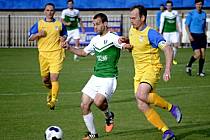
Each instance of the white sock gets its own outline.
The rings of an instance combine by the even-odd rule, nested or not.
[[[173,59],[175,59],[177,52],[177,48],[175,47],[173,47]]]
[[[92,112],[88,113],[90,114],[84,115],[83,114],[83,118],[86,126],[88,130],[91,134],[96,134],[96,131],[94,123],[94,118]]]

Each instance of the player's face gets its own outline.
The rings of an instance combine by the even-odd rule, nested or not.
[[[166,7],[168,11],[172,11],[172,4],[171,3],[167,3],[166,6]]]
[[[103,35],[103,34],[106,30],[107,22],[105,22],[103,23],[101,19],[102,18],[95,18],[97,19],[93,19],[93,23],[94,29],[95,32],[101,35]]]
[[[202,7],[202,2],[199,2],[195,4],[196,9],[199,11],[201,11]]]
[[[73,3],[72,2],[68,2],[68,7],[69,9],[73,9]]]
[[[130,13],[130,20],[131,24],[133,27],[134,28],[139,29],[144,23],[143,17],[144,17],[143,15],[140,19],[139,10],[140,9],[135,8],[137,9],[132,10]]]
[[[48,20],[53,19],[55,12],[54,8],[52,7],[54,6],[48,5],[47,5],[44,11],[44,13],[46,17],[47,20],[50,19]]]

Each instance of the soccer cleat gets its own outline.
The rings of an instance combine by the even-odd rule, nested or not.
[[[203,72],[199,73],[197,73],[198,76],[203,77],[205,76],[205,73]]]
[[[185,68],[186,73],[190,76],[192,76],[192,68],[187,66],[186,65],[186,70]]]
[[[94,139],[98,138],[98,134],[96,133],[97,134],[92,134],[89,132],[88,131],[84,138],[81,139],[83,140],[87,140]]]
[[[174,134],[171,130],[167,130],[163,133],[162,140],[175,140],[175,135]]]
[[[110,132],[111,132],[114,126],[114,113],[113,112],[109,112],[111,113],[111,116],[105,120],[106,123],[105,128],[105,132],[109,133]]]
[[[50,110],[54,110],[55,109],[56,99],[52,99],[51,101],[47,103],[47,104],[50,109]]]
[[[174,58],[173,63],[175,65],[179,64],[178,63]]]
[[[170,111],[172,115],[176,120],[177,123],[180,123],[182,119],[182,114],[180,108],[178,106],[172,105],[172,107]]]

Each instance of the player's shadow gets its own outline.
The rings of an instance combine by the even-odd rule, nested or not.
[[[210,126],[210,122],[203,122],[201,123],[197,123],[185,125],[174,127],[174,129],[185,129],[185,131],[184,133],[178,134],[176,136],[178,140],[180,140],[186,138],[191,135],[196,135],[194,134],[202,135],[202,137],[210,138],[210,132],[209,134]],[[195,130],[193,130],[186,131],[188,128],[193,129]]]
[[[210,132],[209,134],[210,126],[210,122],[205,122],[201,123],[195,123],[184,125],[172,127],[170,128],[175,131],[177,129],[183,129],[186,131],[183,133],[176,133],[176,140],[181,140],[186,138],[192,135],[193,135],[197,134],[202,136],[203,137],[210,138]],[[112,136],[110,135],[115,135],[117,137],[122,137],[123,140],[123,137],[134,135],[138,137],[140,134],[142,138],[144,134],[151,133],[156,133],[158,132],[157,129],[153,128],[150,129],[144,129],[138,130],[140,129],[132,130],[128,130],[117,132],[115,132],[108,135]],[[103,135],[100,137],[107,137],[107,135]],[[189,129],[195,129],[193,130],[187,130]]]

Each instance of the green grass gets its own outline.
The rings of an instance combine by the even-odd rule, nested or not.
[[[80,140],[86,131],[81,114],[80,107],[80,91],[90,77],[95,60],[93,56],[86,57],[77,62],[72,62],[72,54],[68,53],[64,64],[64,68],[60,76],[60,90],[59,101],[54,112],[49,110],[46,105],[46,98],[47,90],[42,86],[37,59],[37,49],[0,49],[0,140],[43,140],[44,130],[50,125],[58,125],[63,129],[65,140]],[[183,120],[181,124],[177,124],[168,112],[157,108],[157,110],[168,125],[175,133],[178,140],[205,140],[210,139],[210,89],[210,64],[209,60],[210,52],[208,48],[205,69],[206,77],[201,78],[196,75],[198,65],[197,61],[194,65],[192,78],[185,74],[185,65],[192,53],[192,49],[179,49],[177,59],[180,64],[173,66],[172,72],[172,80],[166,83],[161,79],[158,85],[158,90],[159,94],[172,103],[179,104],[183,113]],[[116,126],[112,133],[108,134],[103,132],[104,121],[103,114],[93,104],[92,108],[95,118],[95,124],[101,140],[161,140],[161,133],[150,124],[147,121],[142,113],[138,111],[134,98],[133,87],[133,64],[130,52],[123,52],[119,64],[119,69],[120,73],[118,81],[118,88],[110,103],[111,110],[115,112],[115,116]]]

